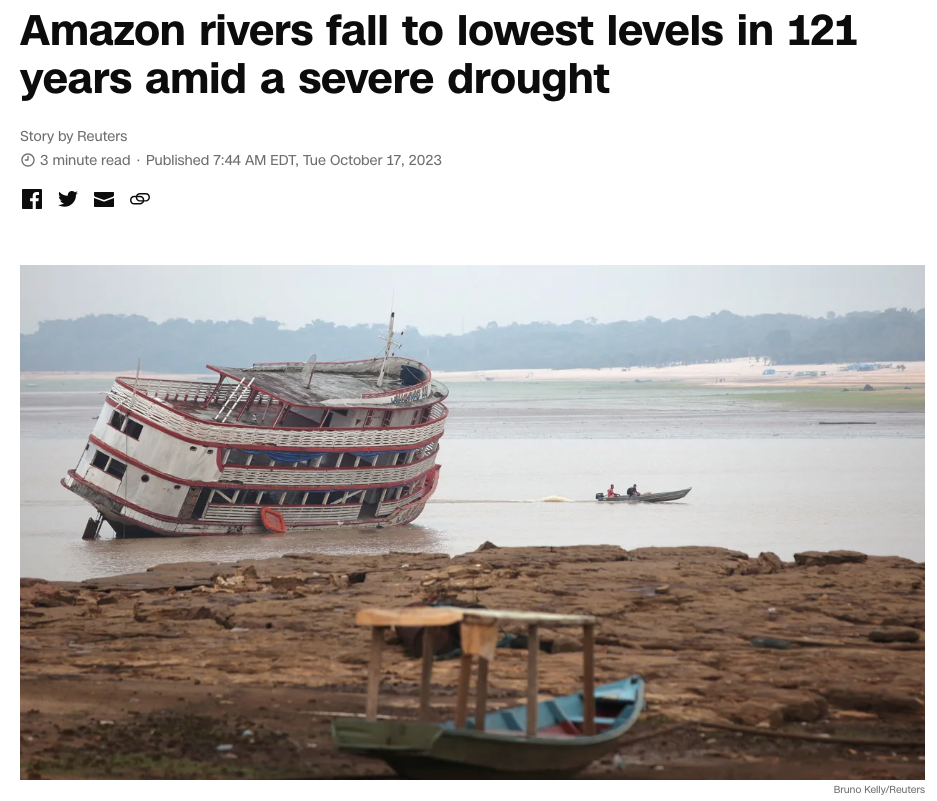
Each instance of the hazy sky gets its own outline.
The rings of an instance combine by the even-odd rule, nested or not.
[[[537,321],[563,323],[595,316],[599,322],[642,319],[650,315],[664,320],[727,310],[742,315],[781,312],[820,316],[825,313],[924,307],[924,267],[636,267],[295,267],[25,266],[21,268],[21,332],[32,333],[40,321],[109,313],[139,314],[159,322],[171,318],[226,320],[267,317],[294,329],[316,318],[343,324],[386,322],[393,297],[399,328],[416,327],[424,334],[461,333],[495,320],[499,325]]]

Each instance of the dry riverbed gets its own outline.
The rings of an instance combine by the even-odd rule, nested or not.
[[[354,611],[367,606],[397,606],[446,598],[483,603],[486,607],[598,615],[596,670],[599,685],[639,672],[647,681],[648,705],[630,740],[667,728],[670,733],[637,741],[591,767],[586,776],[610,778],[924,778],[924,565],[896,557],[869,557],[851,552],[800,555],[795,563],[708,547],[622,549],[608,545],[562,548],[491,548],[460,556],[397,553],[361,557],[302,554],[224,564],[190,563],[160,565],[146,572],[74,583],[21,579],[21,774],[24,778],[309,777],[390,777],[384,764],[339,753],[330,742],[330,718],[363,712],[369,631],[354,627]],[[391,636],[385,654],[380,714],[416,717],[420,664]],[[542,695],[561,695],[580,689],[582,655],[567,631],[541,634],[554,645],[540,657]],[[527,651],[501,648],[491,668],[489,707],[523,704]],[[448,719],[454,705],[458,660],[441,660],[433,670],[434,715]],[[785,640],[785,649],[756,647],[754,637]],[[730,728],[701,728],[698,722]]]

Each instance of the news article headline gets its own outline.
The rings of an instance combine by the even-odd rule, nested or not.
[[[466,15],[458,15],[456,43],[459,47],[517,46],[548,47],[594,46],[598,40],[611,47],[661,46],[720,46],[726,39],[723,23],[693,15],[689,21],[635,21],[609,15],[600,33],[588,16],[558,22],[469,20]],[[346,19],[342,14],[331,14],[318,35],[309,21],[235,22],[218,13],[215,19],[198,23],[198,46],[312,46],[321,38],[331,47],[387,46],[388,42],[388,15],[369,15],[363,20]],[[470,61],[450,70],[446,84],[453,94],[537,94],[554,103],[572,94],[609,94],[609,71],[603,63],[587,67],[571,61],[567,67],[546,69],[480,68]],[[186,31],[182,21],[105,22],[47,21],[35,13],[28,18],[20,44],[24,46],[186,46]],[[321,93],[429,94],[436,80],[428,69],[307,69],[299,71],[297,89],[308,96]],[[25,91],[21,99],[28,102],[40,94],[126,94],[132,90],[131,72],[124,68],[92,69],[20,69]],[[244,61],[227,68],[212,60],[208,68],[148,70],[144,90],[150,94],[244,94],[247,88],[247,70]],[[826,14],[801,15],[787,22],[787,44],[797,46],[854,45],[851,14],[837,20]],[[445,41],[441,23],[407,16],[400,22],[402,42],[413,47],[437,47]],[[750,19],[741,13],[732,28],[737,46],[773,46],[775,37],[774,24],[765,20]],[[260,72],[259,90],[267,95],[285,94],[287,80],[280,69],[268,68]]]

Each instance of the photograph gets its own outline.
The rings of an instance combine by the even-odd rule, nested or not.
[[[453,266],[438,270],[394,265],[34,265],[20,267],[20,677],[22,778],[40,779],[454,779],[919,780],[924,778],[925,274],[923,266]]]

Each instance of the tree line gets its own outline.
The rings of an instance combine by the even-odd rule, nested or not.
[[[498,325],[494,322],[461,335],[422,335],[417,328],[404,328],[398,353],[425,362],[436,371],[464,371],[518,368],[581,368],[655,366],[711,362],[747,356],[765,358],[776,364],[924,360],[924,310],[892,309],[815,317],[786,314],[740,316],[727,311],[664,321],[650,316],[642,320],[600,323],[591,318],[566,324],[541,323]],[[127,370],[140,358],[144,369],[151,372],[201,373],[206,365],[242,366],[265,361],[304,361],[314,354],[320,362],[375,357],[383,352],[384,323],[344,326],[317,319],[293,331],[275,321],[255,317],[252,322],[172,319],[159,324],[139,315],[90,315],[78,319],[42,321],[35,333],[21,335],[21,371],[98,371]]]

